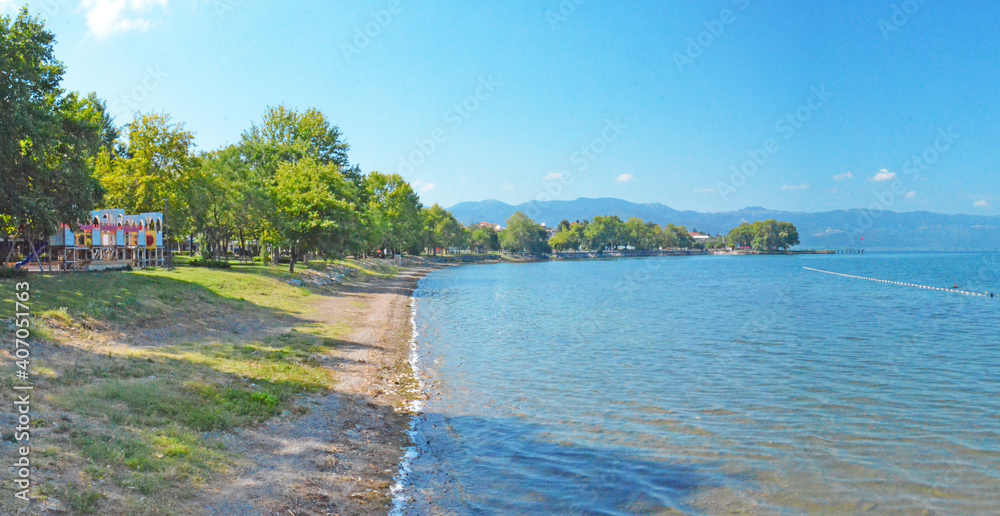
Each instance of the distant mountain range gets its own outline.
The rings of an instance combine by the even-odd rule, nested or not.
[[[741,223],[773,218],[794,223],[800,232],[801,248],[834,249],[857,248],[888,250],[1000,250],[1000,216],[950,215],[922,212],[897,213],[889,211],[843,210],[815,213],[776,211],[758,207],[751,207],[731,212],[704,213],[692,211],[679,211],[658,203],[640,204],[614,198],[580,198],[572,201],[530,202],[514,206],[495,200],[459,203],[449,209],[460,222],[467,224],[486,222],[503,225],[509,216],[518,211],[550,227],[565,219],[571,221],[590,219],[598,215],[616,215],[623,219],[636,217],[663,225],[669,223],[686,226],[689,230],[712,234],[725,234]]]

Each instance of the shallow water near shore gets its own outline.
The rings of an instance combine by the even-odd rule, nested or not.
[[[1000,257],[996,254],[869,254],[857,255],[671,258],[469,266],[440,270],[423,279],[415,295],[418,356],[428,397],[413,432],[417,452],[406,480],[404,513],[415,514],[565,513],[570,514],[716,513],[738,511],[758,513],[990,513],[1000,502],[1000,300],[830,276],[802,269],[807,267],[872,278],[974,291],[1000,290]]]

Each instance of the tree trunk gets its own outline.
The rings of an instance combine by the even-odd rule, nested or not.
[[[30,232],[25,231],[25,235],[27,239],[29,245],[30,251],[34,256],[35,260],[39,267],[39,273],[43,273],[44,269],[40,260],[40,256],[35,247]],[[51,264],[49,272],[51,273]]]
[[[9,242],[9,248],[5,259],[3,263],[6,266],[7,263],[9,263],[14,250],[16,241],[12,238],[8,238],[4,240]],[[16,232],[14,236],[16,239]]]
[[[290,251],[290,258],[289,271],[290,273],[294,273],[294,268],[296,261],[296,250],[294,246],[293,246]]]

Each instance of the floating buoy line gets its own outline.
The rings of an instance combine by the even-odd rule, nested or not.
[[[845,274],[822,270],[807,267],[803,267],[804,269],[830,275],[863,280],[887,284],[916,288],[955,293],[960,294],[987,298],[991,295],[988,293],[979,293],[955,289],[951,289],[899,282],[874,278],[865,277]]]

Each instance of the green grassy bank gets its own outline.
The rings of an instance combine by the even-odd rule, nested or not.
[[[392,276],[396,269],[374,262],[316,262],[293,275],[277,267],[250,265],[221,269],[180,266],[172,270],[41,275],[0,281],[0,320],[13,319],[15,282],[29,281],[32,337],[32,427],[33,513],[48,505],[76,514],[168,514],[185,512],[185,505],[209,479],[238,465],[241,458],[228,450],[227,431],[260,424],[274,417],[293,417],[308,410],[296,402],[299,397],[331,389],[337,379],[321,362],[351,329],[349,323],[317,322],[317,302],[346,283],[364,283],[368,278]],[[15,371],[12,345],[0,350],[0,390],[7,401],[14,397]],[[254,328],[271,330],[217,335],[211,331],[216,322],[254,321]],[[13,498],[14,484],[6,481],[0,501],[0,514],[14,514],[25,506]],[[5,455],[13,458],[14,426],[7,421],[0,427]],[[204,322],[205,332],[192,331],[190,340],[173,328]],[[314,280],[342,276],[338,285]]]

